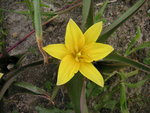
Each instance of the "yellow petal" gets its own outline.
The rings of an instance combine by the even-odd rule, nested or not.
[[[104,80],[102,76],[98,70],[92,65],[94,64],[88,63],[81,63],[80,66],[79,71],[86,77],[90,80],[92,81],[98,85],[102,87],[104,86]]]
[[[50,45],[49,45],[43,48],[43,50],[44,50],[50,55],[58,59],[61,59],[68,54],[69,54],[69,52],[65,46],[64,44],[52,44]]]
[[[67,48],[73,52],[78,52],[83,46],[85,41],[84,36],[82,32],[75,22],[71,19],[70,19],[67,25],[65,39],[65,44]]]
[[[93,42],[97,42],[96,41],[100,35],[100,34],[102,30],[102,22],[99,22],[93,25],[84,33],[85,39],[85,43],[88,44]]]
[[[70,80],[74,75],[74,74],[78,72],[79,68],[79,63],[75,61],[76,60],[72,57],[74,56],[68,55],[64,57],[61,62],[59,68],[58,72],[57,85],[60,85],[64,84]]]
[[[112,52],[114,49],[113,47],[107,44],[97,43],[92,43],[94,44],[90,44],[86,46],[85,46],[82,52],[84,53],[81,53],[89,57],[95,61],[102,59]]]
[[[2,73],[0,73],[0,80],[4,74]]]

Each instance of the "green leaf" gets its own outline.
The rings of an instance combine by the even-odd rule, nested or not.
[[[93,25],[93,0],[83,0],[83,6],[82,10],[83,22],[82,21],[83,30],[85,30],[89,28],[89,27]]]
[[[139,71],[137,70],[133,71],[132,71],[128,73],[125,73],[125,78],[128,78],[138,74]]]
[[[107,82],[110,78],[118,73],[119,72],[115,71],[111,73],[103,73],[103,75],[107,75],[106,79],[105,77],[105,82]]]
[[[14,84],[19,87],[24,88],[36,94],[41,95],[48,95],[48,93],[43,89],[35,86],[30,83],[24,82],[18,82]]]
[[[126,86],[130,88],[137,88],[143,86],[141,85],[145,85],[143,84],[149,79],[147,78],[145,79],[140,81],[136,83],[125,83]]]
[[[51,95],[51,100],[54,100],[57,95],[60,88],[59,86],[55,86],[53,89],[53,91]]]
[[[143,49],[147,47],[150,47],[150,41],[146,42],[144,42],[144,43],[131,50],[128,54],[130,54],[137,51],[141,49]]]
[[[145,58],[143,62],[144,63],[148,65],[150,65],[150,57],[146,58]]]
[[[47,20],[50,18],[51,18],[57,14],[53,12],[42,12],[43,17],[44,16],[48,16],[49,18]]]
[[[83,76],[79,73],[78,73],[72,78],[74,79],[72,79],[66,84],[68,92],[69,95],[74,107],[75,113],[81,113],[80,106],[80,98],[82,89],[83,81]]]
[[[52,90],[52,85],[53,87],[52,82],[48,81],[47,80],[44,84],[44,89],[45,87],[46,91],[50,93]]]
[[[34,22],[34,8],[33,1],[35,0],[25,0],[24,2],[26,5],[28,9],[28,11],[33,22]],[[38,0],[37,1],[38,3]],[[38,7],[37,6],[37,8],[38,8]]]
[[[135,45],[137,41],[142,35],[140,28],[141,27],[138,27],[136,32],[137,32],[134,38],[133,37],[131,41],[128,45],[128,47],[125,52],[125,56],[129,56],[127,55],[131,54],[131,50],[134,45]]]
[[[122,81],[120,88],[120,105],[121,113],[129,113],[129,111],[127,105],[126,91],[126,88],[124,83]]]
[[[83,6],[82,11],[83,20],[83,24],[84,26],[87,22],[87,20],[89,13],[91,4],[91,0],[83,0],[83,4],[82,2]]]
[[[87,84],[86,93],[87,98],[96,97],[97,96],[102,92],[103,88],[98,86],[94,83],[89,81]]]
[[[110,86],[105,85],[105,87],[101,89],[100,93],[99,91],[99,97],[98,95],[95,101],[97,101],[94,103],[97,103],[94,107],[95,110],[97,111],[103,108],[108,108],[109,107],[109,109],[114,109],[115,105],[115,102],[112,101],[114,101],[113,98],[115,92],[116,94],[116,90],[118,93],[118,88],[120,88],[118,84],[116,85],[115,86],[111,88],[111,91],[108,87]],[[108,104],[108,107],[107,106]]]
[[[34,22],[36,35],[37,41],[38,39],[42,40],[42,29],[41,16],[41,0],[34,0]]]
[[[43,4],[42,2],[41,7],[44,7],[49,8],[51,7],[47,4]]]
[[[29,53],[26,53],[18,55],[19,60],[18,61],[15,66],[16,68],[20,66],[22,63],[22,62],[24,59],[28,54]]]
[[[97,13],[94,19],[94,23],[101,21],[102,21],[102,18],[104,14],[104,10],[106,9],[108,2],[108,0],[106,0],[103,5]]]
[[[150,73],[150,67],[138,62],[125,57],[121,56],[116,53],[111,53],[111,54],[104,59],[104,60],[109,61],[116,61],[127,64],[128,65],[136,68],[145,72]]]
[[[25,15],[29,15],[30,14],[29,11],[20,11],[12,10],[8,10],[0,8],[0,11],[8,12],[13,13],[21,14]]]
[[[111,34],[113,34],[114,31],[123,23],[131,16],[143,5],[146,0],[140,0],[136,3],[122,15],[108,27],[105,29],[103,31],[100,37],[97,41],[100,42],[104,42],[108,39]]]
[[[113,73],[114,71],[122,69],[128,66],[129,65],[127,65],[123,63],[114,62],[110,61],[98,61],[100,62],[96,62],[94,65],[99,69],[101,69],[99,70],[103,73]]]

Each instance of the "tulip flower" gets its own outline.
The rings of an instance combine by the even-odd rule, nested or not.
[[[92,63],[93,61],[97,61],[102,59],[112,52],[114,50],[113,47],[107,44],[97,43],[96,41],[100,35],[100,34],[102,30],[102,22],[99,22],[93,25],[83,34],[82,32],[75,22],[71,19],[70,19],[67,25],[65,37],[65,44],[52,44],[45,47],[42,49],[44,50],[50,55],[56,58],[61,60],[58,71],[57,84],[58,85],[62,85],[66,83],[75,76],[75,75],[78,71],[84,76],[88,79],[92,81],[98,85],[102,87],[104,86],[104,80],[100,72],[96,69]]]

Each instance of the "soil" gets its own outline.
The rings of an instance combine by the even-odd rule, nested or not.
[[[138,42],[137,45],[141,44],[146,41],[150,41],[150,18],[147,13],[150,7],[150,1],[147,0],[145,4],[127,21],[118,29],[116,33],[114,33],[108,41],[108,43],[121,53],[124,53],[131,39],[135,36],[136,30],[138,26],[141,28],[143,35]],[[64,109],[65,104],[64,100],[68,98],[65,94],[65,91],[60,91],[55,101],[57,103],[54,105],[47,100],[33,95],[27,94],[17,94],[21,89],[13,85],[9,89],[3,103],[3,113],[11,113],[18,110],[18,113],[38,113],[34,108],[41,105],[48,108],[53,107],[58,107]],[[7,49],[13,45],[33,30],[32,22],[31,18],[24,15],[11,12],[4,12],[4,18],[3,27],[7,30],[6,43]],[[44,29],[44,45],[55,43],[64,43],[65,28],[68,21],[71,18],[76,21],[79,26],[81,26],[81,22],[82,18],[81,9],[80,7],[74,9],[68,13],[62,15],[53,21],[48,25]],[[51,82],[55,84],[56,82],[57,71],[57,67],[55,67],[51,64],[47,65],[42,65],[33,67],[25,70],[19,73],[19,76],[16,81],[20,82],[21,81],[28,82],[41,88],[45,88],[44,85],[47,82]],[[136,97],[140,94],[142,96],[141,100],[133,101],[132,103],[128,103],[129,107],[131,113],[149,113],[150,109],[149,107],[150,103],[150,81],[147,81],[141,88],[130,90],[128,92],[129,98]],[[38,50],[35,39],[35,33],[26,40],[10,52],[9,53],[10,56],[21,54],[28,52],[23,61],[22,65],[28,64],[42,59],[42,56]],[[106,9],[104,17],[105,17],[107,21],[105,27],[112,23],[114,20],[130,7],[139,0],[118,0],[115,2],[110,3]],[[17,3],[22,0],[6,0],[8,1],[1,0],[0,3],[1,8],[9,10],[21,11],[28,10],[24,3]],[[66,4],[66,0],[62,1],[56,0],[57,1],[49,0],[45,1],[45,3],[50,4],[51,8],[45,10],[55,10],[59,9]],[[142,62],[147,55],[150,49],[145,49],[140,51],[139,51],[131,56],[131,58]],[[137,81],[142,80],[146,73],[140,73],[130,81],[134,82]],[[103,0],[97,0],[96,3],[100,3]],[[110,113],[104,110],[102,113]],[[95,6],[95,9],[98,9],[98,6]],[[147,100],[144,99],[147,98]]]

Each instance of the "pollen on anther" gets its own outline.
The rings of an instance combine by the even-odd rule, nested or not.
[[[78,52],[75,56],[75,60],[79,62],[81,56],[81,52]]]

